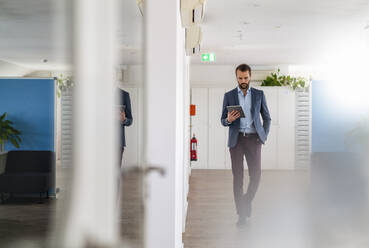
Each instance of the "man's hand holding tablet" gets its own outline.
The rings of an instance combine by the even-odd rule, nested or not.
[[[245,117],[245,115],[243,111],[241,106],[240,105],[237,105],[233,106],[227,106],[228,113],[227,116],[227,120],[230,124],[231,123],[241,117],[241,118]]]

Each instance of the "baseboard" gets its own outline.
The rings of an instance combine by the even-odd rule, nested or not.
[[[184,215],[183,228],[182,226],[183,230],[183,234],[186,230],[187,217],[188,209],[188,201],[186,201],[184,207]]]

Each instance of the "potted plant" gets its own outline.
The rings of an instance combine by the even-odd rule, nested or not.
[[[309,85],[306,79],[302,77],[293,77],[289,75],[282,75],[280,74],[280,70],[279,67],[277,71],[272,73],[262,82],[261,86],[290,86],[294,90],[297,88],[301,88],[306,89]]]
[[[60,99],[60,97],[62,92],[67,90],[73,88],[74,84],[74,82],[72,76],[68,76],[64,77],[65,76],[61,74],[59,77],[55,77],[56,82],[57,86],[57,94]]]
[[[20,137],[21,132],[13,127],[13,122],[9,120],[6,119],[7,115],[6,111],[5,114],[4,112],[0,117],[0,152],[4,152],[5,144],[9,141],[17,148],[21,147],[20,146],[21,141],[22,141]]]

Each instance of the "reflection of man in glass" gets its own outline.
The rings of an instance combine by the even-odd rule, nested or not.
[[[121,166],[123,155],[125,145],[126,147],[125,134],[125,126],[129,126],[131,125],[133,120],[132,115],[130,98],[129,93],[121,89],[118,89],[119,93],[118,102],[119,100],[119,110],[120,130],[119,152],[120,156],[119,157],[119,165]]]

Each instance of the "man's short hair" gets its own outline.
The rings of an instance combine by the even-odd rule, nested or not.
[[[238,71],[244,72],[249,71],[250,77],[251,75],[251,67],[249,65],[245,64],[240,64],[240,66],[239,64],[235,70],[235,74],[237,75],[237,71],[240,70]]]

